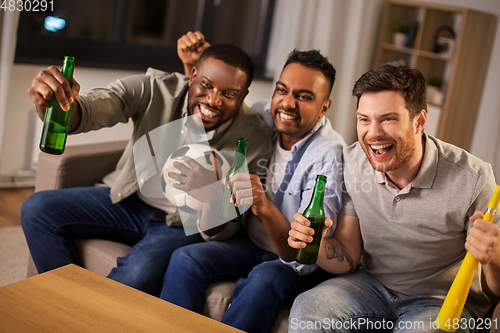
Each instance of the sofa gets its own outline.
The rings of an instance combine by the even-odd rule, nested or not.
[[[113,171],[128,141],[102,143],[73,146],[67,146],[64,154],[60,155],[39,154],[37,166],[35,191],[93,185],[99,183],[106,174]],[[95,239],[78,240],[78,246],[84,268],[104,276],[108,275],[112,268],[116,266],[116,258],[127,254],[131,247],[127,245],[111,241]],[[211,318],[219,321],[229,306],[232,292],[237,282],[233,281],[213,283],[206,291],[206,301],[203,314]],[[288,328],[288,315],[291,306],[284,306],[280,313],[272,332],[277,333],[286,333]],[[29,277],[38,274],[30,255],[28,264],[27,275]]]
[[[40,153],[37,165],[37,169],[35,191],[93,185],[99,183],[105,175],[113,170],[127,143],[126,141],[102,143],[66,147],[66,151],[61,155],[52,155]],[[127,245],[110,241],[94,239],[78,240],[79,249],[84,267],[105,277],[116,264],[116,258],[126,255],[131,248]],[[206,302],[203,314],[216,320],[220,320],[230,304],[231,295],[236,283],[232,281],[213,283],[206,291]],[[288,316],[290,309],[290,305],[283,307],[273,329],[272,333],[287,332],[288,324]],[[493,304],[488,315],[490,318],[494,310],[493,318],[497,318],[498,325],[500,325],[500,305],[496,306],[500,300],[488,290],[484,290],[493,301]],[[30,256],[27,277],[38,274]],[[492,329],[491,333],[500,331]],[[486,286],[483,275],[483,285]]]

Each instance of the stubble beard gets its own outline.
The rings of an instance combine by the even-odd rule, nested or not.
[[[391,148],[393,149],[398,149],[395,155],[389,163],[379,163],[374,159],[373,155],[373,151],[367,143],[363,141],[361,142],[361,146],[371,165],[376,171],[385,172],[389,172],[398,169],[407,163],[411,159],[415,152],[415,144],[413,136],[411,132],[409,132],[405,139],[397,143],[396,147]]]

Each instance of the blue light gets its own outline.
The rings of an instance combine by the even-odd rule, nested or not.
[[[51,32],[54,32],[60,30],[64,28],[66,23],[65,20],[56,16],[47,16],[45,20],[45,24],[44,25],[45,29]]]

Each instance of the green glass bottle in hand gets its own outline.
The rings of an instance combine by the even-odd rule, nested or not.
[[[73,105],[71,102],[69,111],[64,111],[61,107],[55,95],[54,97],[50,102],[45,115],[43,128],[39,147],[41,151],[52,154],[58,155],[63,153],[64,151],[67,138]],[[64,75],[71,86],[73,75],[75,57],[66,56],[63,64],[62,73]]]
[[[325,215],[323,207],[324,194],[326,181],[326,176],[318,175],[316,179],[316,182],[310,203],[303,213],[303,216],[307,218],[311,223],[310,227],[314,229],[313,241],[311,243],[307,243],[306,247],[296,250],[295,255],[295,259],[297,262],[310,265],[316,263],[322,236],[325,219]]]
[[[239,207],[236,207],[235,204],[230,201],[232,194],[232,189],[227,186],[230,178],[236,174],[241,172],[248,173],[247,162],[246,164],[247,144],[247,140],[244,138],[238,138],[237,145],[235,157],[233,163],[226,176],[226,185],[224,188],[223,206],[222,210],[223,216],[226,220],[233,222],[237,222],[241,221],[242,217]]]

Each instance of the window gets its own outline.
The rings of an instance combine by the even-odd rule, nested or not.
[[[238,46],[247,52],[254,62],[257,78],[265,78],[264,68],[275,0],[59,0],[53,2],[53,11],[21,12],[18,31],[18,36],[15,59],[15,63],[60,64],[65,54],[77,57],[77,66],[88,67],[145,70],[148,66],[168,71],[183,71],[182,65],[177,56],[176,41],[180,36],[188,31],[202,31],[210,43],[229,43]]]

